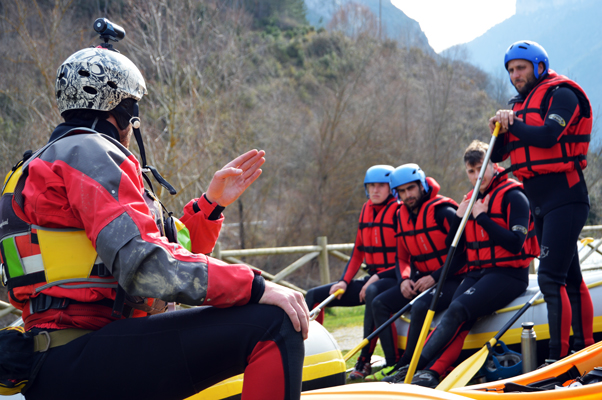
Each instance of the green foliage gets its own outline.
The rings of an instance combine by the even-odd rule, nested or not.
[[[365,311],[365,305],[354,307],[330,307],[325,309],[324,327],[329,331],[332,332],[337,329],[345,327],[362,325]]]
[[[282,30],[289,30],[303,26],[307,26],[305,2],[302,0],[242,0],[245,10],[253,16],[255,20],[255,26],[260,29],[275,26]],[[235,6],[240,1],[227,1],[231,6]]]

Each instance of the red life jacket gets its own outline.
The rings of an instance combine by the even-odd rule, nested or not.
[[[574,171],[578,167],[583,170],[587,165],[586,155],[588,151],[592,126],[592,115],[590,102],[586,94],[578,84],[566,77],[550,70],[548,74],[529,94],[523,102],[513,104],[513,110],[516,116],[522,118],[527,125],[536,126],[543,126],[547,117],[549,103],[554,91],[561,87],[568,87],[576,94],[579,100],[579,104],[571,120],[565,122],[568,126],[562,136],[552,148],[540,148],[527,145],[509,132],[505,152],[510,154],[512,165],[510,169],[520,180],[542,174]]]
[[[463,273],[474,270],[493,267],[527,268],[534,257],[539,256],[539,246],[535,233],[533,220],[530,218],[527,237],[519,254],[512,253],[490,241],[488,234],[476,221],[471,215],[466,224],[465,231],[468,264],[459,272]],[[503,200],[506,193],[511,190],[522,189],[522,184],[512,179],[508,178],[507,174],[501,174],[494,178],[490,186],[485,193],[490,195],[489,204],[487,214],[493,221],[505,229],[510,230],[507,212],[503,207]],[[472,191],[466,197],[472,197]]]
[[[423,273],[430,273],[442,267],[445,262],[448,251],[445,241],[447,234],[437,223],[435,217],[435,209],[438,205],[445,204],[453,205],[457,209],[457,203],[452,199],[437,194],[440,187],[433,178],[427,178],[428,185],[432,188],[428,199],[421,205],[415,224],[411,217],[410,210],[404,205],[400,206],[398,211],[399,227],[399,231],[397,235],[404,243],[410,256],[410,263],[419,271]]]
[[[395,198],[391,198],[375,217],[373,210],[371,201],[366,202],[363,207],[360,215],[359,224],[359,229],[362,241],[362,245],[358,246],[357,250],[364,252],[364,261],[370,274],[376,273],[395,266],[396,250],[395,225],[394,220],[398,204]]]

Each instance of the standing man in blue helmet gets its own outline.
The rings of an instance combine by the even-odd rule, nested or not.
[[[372,315],[372,300],[379,294],[396,285],[395,268],[396,243],[395,236],[395,217],[398,206],[397,200],[391,193],[389,187],[389,175],[395,168],[387,165],[375,165],[367,170],[364,181],[365,190],[368,201],[364,203],[359,219],[359,223],[353,252],[341,278],[338,282],[314,288],[308,291],[305,299],[310,310],[339,289],[343,289],[345,293],[329,304],[329,306],[351,307],[365,304],[364,329],[364,337],[370,335],[375,327]],[[363,348],[354,369],[349,376],[350,380],[362,379],[371,373],[370,359],[376,343],[376,339],[370,345]],[[366,263],[368,275],[359,279],[353,279],[359,270],[362,262]],[[322,312],[317,321],[323,322]]]
[[[583,89],[574,81],[551,70],[547,53],[541,45],[531,41],[520,41],[513,44],[507,49],[504,62],[512,84],[519,94],[510,100],[511,109],[500,110],[488,121],[492,132],[497,121],[502,125],[500,138],[496,143],[492,157],[493,163],[511,158],[510,169],[523,184],[534,218],[536,232],[541,248],[538,282],[547,304],[550,338],[548,363],[564,357],[569,353],[569,340],[571,325],[574,333],[573,349],[578,350],[593,344],[593,306],[589,291],[582,277],[576,243],[587,218],[589,210],[589,199],[587,187],[582,170],[587,166],[587,155],[592,125],[592,112],[589,100]]]
[[[433,178],[427,177],[423,170],[416,164],[405,164],[395,169],[390,176],[390,189],[396,192],[403,203],[398,209],[397,244],[398,284],[380,295],[373,302],[374,319],[377,325],[382,324],[419,294],[434,286],[438,281],[451,243],[448,234],[456,213],[457,203],[452,199],[439,195],[440,186]],[[397,338],[388,331],[382,333],[380,337],[387,363],[385,368],[367,379],[370,380],[383,380],[397,383],[400,376],[405,377],[405,370],[411,359],[426,315],[432,299],[432,294],[428,293],[417,300],[412,307],[411,322],[407,337],[406,349],[402,357],[397,360]],[[462,279],[458,272],[463,265],[463,253],[459,253],[452,265],[443,287],[436,311],[444,310],[450,303],[452,296]]]

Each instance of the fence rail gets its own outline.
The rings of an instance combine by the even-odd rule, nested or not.
[[[262,276],[266,279],[298,291],[305,295],[306,291],[285,280],[285,278],[314,259],[318,258],[321,284],[326,284],[331,282],[329,266],[329,255],[346,262],[351,258],[345,252],[352,251],[354,243],[342,244],[328,244],[327,237],[317,237],[317,245],[250,249],[230,250],[222,250],[219,241],[215,246],[212,256],[227,262],[235,264],[246,264],[262,272]],[[275,275],[271,274],[249,264],[239,258],[243,257],[266,256],[284,254],[303,254],[300,258],[284,268]],[[585,226],[581,233],[580,238],[591,236],[596,237],[595,241],[586,246],[589,250],[580,252],[580,264],[595,254],[602,257],[602,224],[594,226]],[[20,316],[22,312],[5,301],[0,301],[0,318],[10,314]],[[581,269],[585,271],[602,269],[602,260],[601,263]],[[0,278],[2,273],[0,268]]]

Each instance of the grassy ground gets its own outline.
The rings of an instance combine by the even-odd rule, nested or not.
[[[326,308],[326,314],[324,320],[324,327],[331,333],[338,329],[349,327],[363,326],[363,319],[365,306],[359,306],[355,307],[340,307]],[[360,352],[358,352],[346,362],[347,369],[353,368],[356,362]],[[375,349],[374,354],[385,357],[379,342]],[[363,338],[359,338],[356,344],[359,344]],[[344,355],[347,351],[343,351]]]

